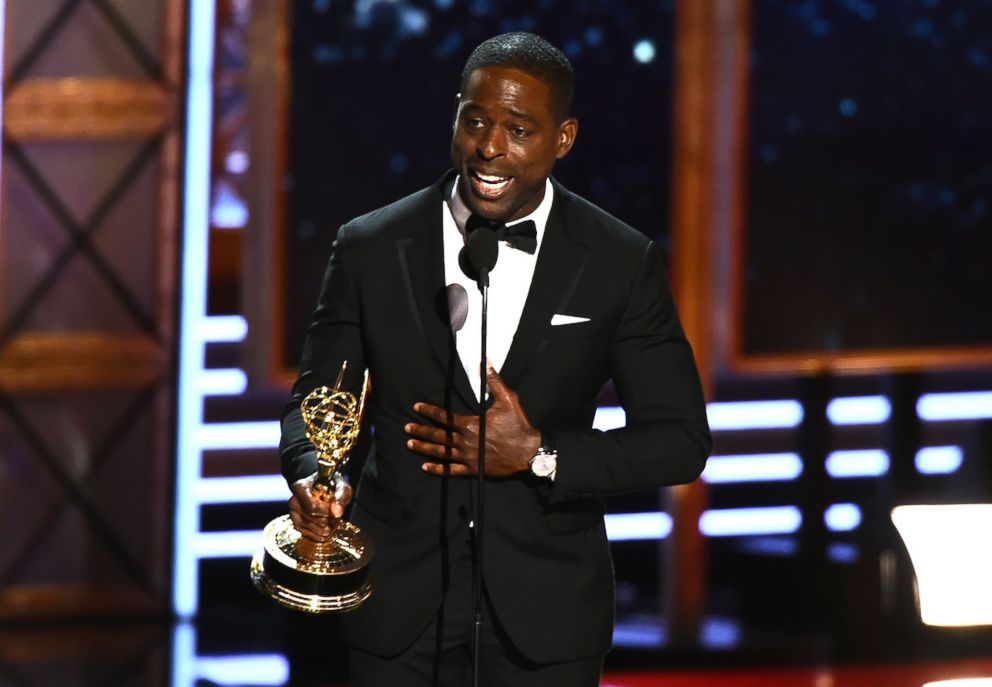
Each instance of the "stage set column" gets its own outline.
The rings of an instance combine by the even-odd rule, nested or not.
[[[719,294],[728,293],[734,258],[731,251],[734,228],[741,219],[742,202],[740,185],[746,110],[750,4],[747,0],[679,1],[676,6],[675,45],[672,217],[672,281],[686,333],[693,346],[707,396],[711,397],[714,375],[726,356],[725,343],[730,340],[731,307]],[[697,642],[706,600],[707,562],[705,542],[699,530],[699,521],[707,502],[706,484],[701,481],[667,490],[667,504],[674,523],[672,535],[664,546],[664,611],[669,620],[669,635],[673,646],[692,646]]]

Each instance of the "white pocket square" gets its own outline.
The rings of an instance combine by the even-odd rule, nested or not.
[[[591,319],[586,317],[559,314],[554,314],[551,320],[551,326],[556,326],[580,323],[589,321]]]

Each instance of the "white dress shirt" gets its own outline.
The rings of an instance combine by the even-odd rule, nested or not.
[[[546,180],[545,194],[540,205],[526,217],[507,223],[508,227],[527,220],[535,221],[537,246],[534,255],[511,247],[506,242],[500,241],[498,261],[490,274],[490,286],[488,294],[488,319],[487,356],[498,373],[502,369],[518,325],[531,283],[553,200],[553,188],[550,180]],[[459,252],[465,243],[464,227],[471,213],[458,193],[457,177],[450,197],[446,203],[447,212],[443,212],[443,234],[445,281],[450,293],[454,284],[460,285],[466,292],[468,303],[467,315],[463,326],[455,334],[456,348],[477,399],[481,386],[479,363],[481,348],[480,334],[482,298],[477,283],[462,272],[458,260]]]

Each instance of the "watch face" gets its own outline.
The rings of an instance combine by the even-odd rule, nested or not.
[[[532,472],[536,475],[542,477],[546,477],[556,470],[557,458],[554,454],[538,454],[534,459],[531,466]]]

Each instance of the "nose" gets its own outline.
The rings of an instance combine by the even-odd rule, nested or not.
[[[477,154],[481,159],[489,161],[498,158],[505,154],[505,149],[506,139],[499,127],[491,126],[483,133],[478,141],[476,150]]]

